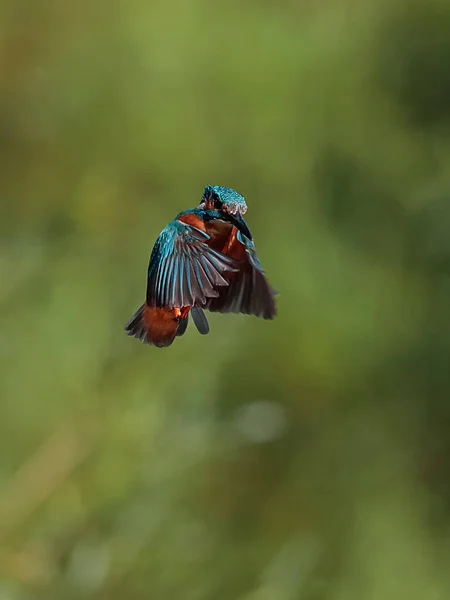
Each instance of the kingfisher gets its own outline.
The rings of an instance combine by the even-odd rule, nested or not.
[[[177,336],[182,336],[186,331],[190,313],[200,335],[209,333],[209,325],[204,311],[224,313],[241,313],[271,320],[276,316],[275,291],[269,284],[257,255],[252,235],[243,217],[247,210],[245,198],[233,189],[227,187],[206,185],[198,207],[181,212],[163,230],[158,237],[151,253],[148,269],[146,300],[125,326],[125,332],[144,343],[160,347],[169,347]]]

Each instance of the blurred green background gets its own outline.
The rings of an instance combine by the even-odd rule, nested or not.
[[[0,5],[0,409],[0,600],[403,600],[438,600],[450,598],[450,9],[444,1],[278,0],[179,1],[109,0],[4,0]],[[180,211],[197,205],[205,184],[227,185],[247,196],[247,216],[263,266],[279,294],[279,316],[272,323],[245,316],[211,315],[211,335],[202,338],[192,327],[167,350],[148,347],[126,337],[122,327],[144,299],[148,256],[159,231]]]

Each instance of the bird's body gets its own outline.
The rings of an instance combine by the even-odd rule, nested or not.
[[[251,234],[242,216],[246,209],[245,199],[236,192],[228,188],[207,186],[200,205],[196,208],[181,212],[161,233],[154,246],[149,263],[146,301],[125,326],[126,333],[144,342],[160,347],[169,346],[175,338],[185,333],[190,311],[200,334],[208,333],[209,329],[203,308],[214,312],[230,312],[251,314],[268,319],[274,318],[276,312],[274,298],[275,292],[270,288],[257,257]]]

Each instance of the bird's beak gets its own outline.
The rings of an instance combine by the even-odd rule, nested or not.
[[[229,215],[230,219],[230,220],[236,227],[242,233],[250,240],[252,240],[252,235],[242,215],[238,212],[237,213]]]

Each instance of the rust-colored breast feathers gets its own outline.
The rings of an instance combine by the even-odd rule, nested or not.
[[[179,221],[197,228],[198,229],[205,232],[206,230],[204,221],[198,216],[194,214],[186,214],[179,217]]]

